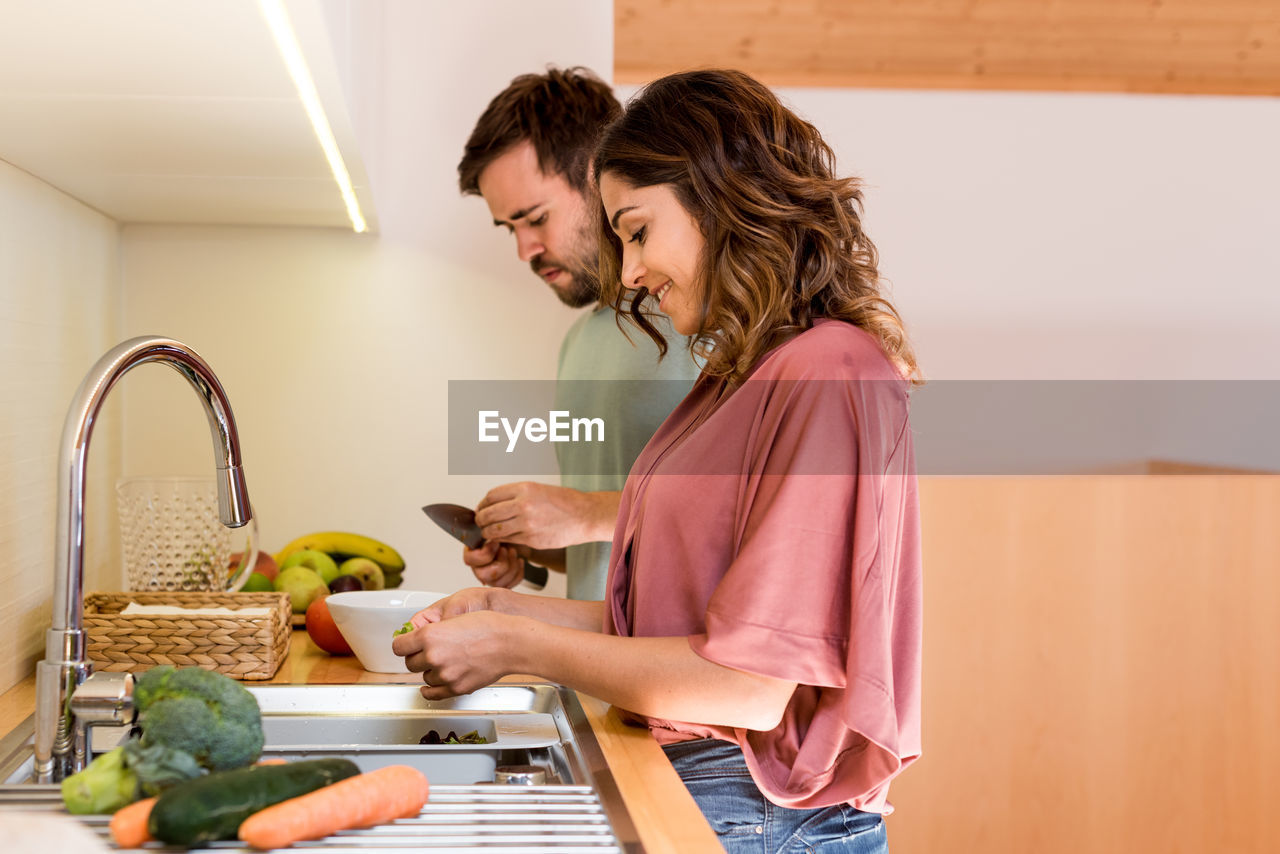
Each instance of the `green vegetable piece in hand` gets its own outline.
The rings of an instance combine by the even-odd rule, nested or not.
[[[405,622],[403,626],[398,629],[393,633],[393,637],[412,631],[414,627],[411,621],[409,622]]]
[[[126,765],[123,747],[118,747],[97,757],[83,770],[64,779],[61,784],[61,794],[67,810],[74,814],[101,814],[112,813],[136,800],[138,796],[138,778]]]

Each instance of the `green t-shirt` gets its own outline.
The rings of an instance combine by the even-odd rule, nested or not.
[[[556,409],[604,420],[604,442],[566,442],[555,445],[563,486],[585,491],[621,490],[632,464],[662,422],[689,391],[700,370],[689,351],[687,339],[675,333],[665,315],[652,318],[668,342],[667,355],[659,362],[657,344],[626,320],[622,321],[626,334],[618,327],[615,311],[608,307],[590,310],[571,326],[561,346],[557,375]],[[611,546],[610,542],[594,542],[569,547],[566,552],[568,599],[603,600]]]

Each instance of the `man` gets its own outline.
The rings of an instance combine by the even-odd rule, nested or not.
[[[656,428],[687,393],[698,373],[684,338],[673,333],[665,317],[655,318],[668,340],[668,356],[660,361],[658,347],[643,334],[625,335],[618,327],[613,309],[599,305],[601,289],[597,268],[596,210],[600,203],[588,174],[590,156],[605,125],[620,114],[621,107],[606,84],[582,68],[519,76],[487,106],[468,140],[458,170],[461,193],[483,197],[495,223],[515,236],[518,257],[570,308],[592,307],[567,332],[559,354],[556,409],[602,417],[614,440],[604,443],[560,443],[556,445],[562,486],[525,482],[505,484],[490,490],[476,509],[487,544],[463,555],[482,584],[513,587],[523,578],[522,556],[567,573],[567,596],[574,599],[602,600],[621,488],[630,466]]]

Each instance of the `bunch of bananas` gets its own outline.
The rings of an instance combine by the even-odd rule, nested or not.
[[[295,539],[274,555],[277,564],[281,564],[290,554],[302,550],[312,550],[327,553],[339,566],[349,558],[360,557],[374,561],[382,569],[386,589],[401,586],[405,562],[399,552],[388,544],[367,536],[349,532],[329,531],[314,533]]]

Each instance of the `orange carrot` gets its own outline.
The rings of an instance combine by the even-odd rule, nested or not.
[[[148,821],[152,808],[158,798],[150,797],[130,804],[116,811],[110,820],[109,827],[112,838],[119,848],[137,848],[154,838],[148,831]]]
[[[268,758],[260,759],[255,765],[264,766],[285,764],[289,763],[287,759],[276,757]]]
[[[409,766],[393,765],[345,779],[304,795],[270,806],[247,818],[239,828],[239,838],[256,849],[282,848],[302,840],[322,838],[341,830],[367,827],[393,820],[417,815],[428,800],[429,783],[420,771]]]

